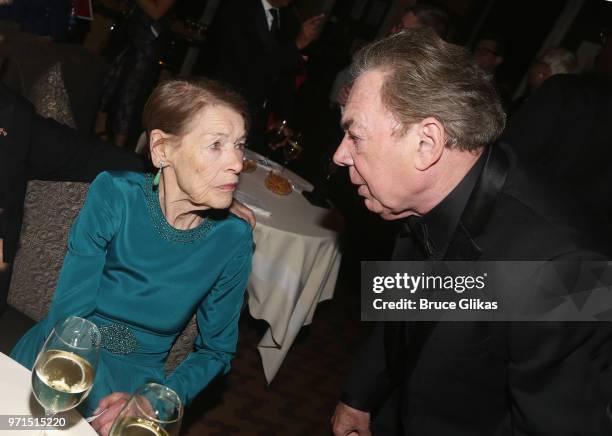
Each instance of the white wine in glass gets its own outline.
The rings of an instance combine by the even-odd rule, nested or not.
[[[82,318],[72,316],[58,322],[41,349],[36,360],[32,373],[32,388],[35,398],[45,410],[45,414],[48,419],[57,413],[69,410],[80,404],[87,396],[92,388],[99,356],[100,333],[96,325]]]
[[[41,354],[32,375],[32,385],[34,394],[38,402],[48,411],[55,413],[62,412],[76,407],[86,396],[92,388],[95,371],[89,362],[76,354],[67,351],[51,349]]]
[[[149,383],[138,389],[126,404],[117,417],[110,431],[109,436],[178,436],[183,412],[183,408],[180,398],[171,388],[155,383]]]

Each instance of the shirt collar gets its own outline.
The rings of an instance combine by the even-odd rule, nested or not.
[[[269,12],[270,9],[276,9],[267,1],[269,0],[261,0],[261,2],[263,6],[265,11],[268,12]]]
[[[412,220],[418,219],[419,222],[426,226],[429,240],[433,243],[433,249],[441,256],[443,256],[450,243],[461,218],[463,212],[467,205],[470,196],[475,186],[484,165],[486,153],[482,153],[476,162],[457,186],[436,206],[429,212],[421,217],[412,217]]]

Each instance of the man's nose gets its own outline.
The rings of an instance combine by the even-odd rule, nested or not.
[[[352,158],[349,151],[349,142],[347,139],[347,135],[345,135],[333,156],[333,161],[336,165],[341,166],[349,166],[353,165]]]

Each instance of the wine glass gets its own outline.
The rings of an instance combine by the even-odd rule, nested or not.
[[[134,436],[138,435],[147,436],[178,436],[183,412],[183,408],[180,398],[171,388],[155,383],[149,383],[139,388],[133,395],[116,418],[108,436]]]
[[[289,138],[287,143],[283,149],[284,160],[283,167],[281,173],[282,174],[289,162],[294,160],[298,158],[302,151],[302,138],[300,133],[297,134],[290,138]]]
[[[273,151],[280,147],[287,137],[286,130],[288,127],[288,122],[285,120],[281,120],[279,124],[277,124],[271,129],[266,132],[266,142],[269,150],[266,157],[269,159]]]
[[[58,321],[38,355],[33,368],[31,381],[33,393],[36,399],[45,410],[46,422],[57,413],[69,410],[80,404],[87,396],[92,388],[99,356],[100,333],[96,325],[85,319],[74,316]]]

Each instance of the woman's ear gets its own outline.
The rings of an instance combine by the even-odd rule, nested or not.
[[[149,139],[149,143],[151,159],[154,166],[158,168],[161,166],[162,162],[167,162],[167,155],[169,143],[169,135],[161,130],[157,129],[153,129],[148,135]]]

